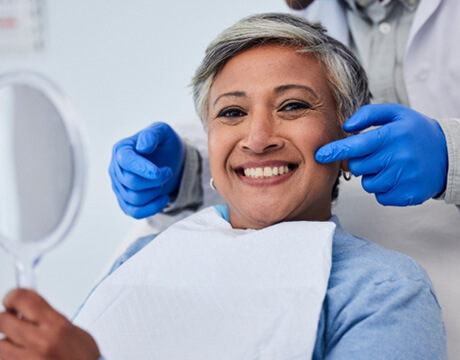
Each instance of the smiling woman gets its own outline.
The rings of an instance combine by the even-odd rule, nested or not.
[[[196,108],[207,130],[211,172],[216,188],[228,206],[207,208],[173,225],[163,232],[139,239],[117,260],[109,274],[93,291],[74,321],[94,337],[102,353],[109,359],[309,359],[446,359],[445,333],[439,306],[429,278],[421,267],[408,258],[346,233],[331,212],[331,202],[336,194],[337,180],[347,163],[318,164],[313,157],[321,145],[345,136],[340,127],[344,120],[370,99],[366,77],[359,63],[347,48],[326,35],[322,28],[286,14],[262,14],[243,19],[222,33],[209,47],[205,57],[193,80]],[[50,308],[34,298],[35,294],[23,291],[10,294],[7,301],[10,314],[0,315],[0,330],[9,337],[0,347],[0,357],[8,359],[2,349],[8,349],[8,354],[60,350],[81,341],[81,349],[88,349],[88,360],[96,353],[93,342],[80,329],[81,340],[70,335],[74,325],[67,324]],[[50,338],[43,329],[53,329],[63,322],[67,331],[54,331]],[[30,315],[32,322],[10,315],[15,312]]]
[[[230,221],[234,228],[261,228],[281,221],[298,220],[325,221],[331,217],[331,202],[337,195],[339,169],[348,170],[347,161],[324,166],[315,161],[314,154],[322,145],[345,136],[341,126],[358,108],[370,101],[367,78],[357,59],[341,44],[325,35],[321,26],[308,24],[298,18],[268,14],[236,24],[218,36],[209,46],[204,59],[194,78],[194,94],[197,111],[208,130],[208,144],[213,182],[229,207]]]
[[[339,163],[324,165],[315,162],[314,155],[319,147],[340,137],[334,100],[323,70],[312,54],[297,52],[294,48],[276,45],[265,45],[248,50],[232,58],[215,78],[209,94],[209,114],[207,119],[208,141],[211,172],[217,189],[227,203],[231,223],[234,228],[262,228],[279,222],[296,220],[325,221],[331,217],[331,203],[332,189],[339,173]]]

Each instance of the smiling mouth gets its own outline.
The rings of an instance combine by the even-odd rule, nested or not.
[[[237,170],[238,173],[243,176],[249,178],[267,178],[278,177],[289,173],[293,171],[298,165],[292,164],[287,165],[279,166],[268,167],[270,166],[262,167],[258,167],[242,168]]]

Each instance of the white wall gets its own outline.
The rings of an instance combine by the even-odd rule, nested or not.
[[[194,112],[188,85],[208,43],[222,30],[240,18],[253,13],[271,11],[288,11],[283,0],[199,0],[193,1],[127,0],[48,0],[46,12],[47,22],[45,52],[41,55],[25,58],[0,57],[0,73],[12,70],[28,69],[38,71],[51,78],[68,94],[86,127],[89,143],[88,186],[83,209],[75,226],[65,241],[43,258],[38,270],[38,290],[54,306],[68,316],[72,316],[80,303],[108,266],[133,221],[122,213],[112,192],[107,170],[111,155],[111,147],[116,141],[133,133],[154,121],[172,122],[189,119],[194,120]],[[0,298],[15,285],[13,267],[5,253],[0,250]]]

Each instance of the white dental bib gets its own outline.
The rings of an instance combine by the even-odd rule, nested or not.
[[[182,359],[308,359],[312,356],[322,304],[326,293],[331,264],[332,239],[336,225],[331,222],[286,222],[259,230],[234,230],[212,206],[171,226],[114,272],[97,287],[75,320],[76,324],[88,330],[95,338],[105,359]]]

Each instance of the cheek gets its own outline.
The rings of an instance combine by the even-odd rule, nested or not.
[[[319,123],[315,125],[310,124],[310,126],[301,128],[292,133],[298,134],[296,138],[296,143],[301,147],[305,157],[310,159],[313,158],[317,150],[321,147],[340,138],[338,131],[334,124],[327,124]]]
[[[219,150],[218,143],[216,142],[214,134],[209,132],[208,135],[208,146],[209,162],[211,174],[212,177],[214,177],[217,169],[216,170],[216,165],[218,162],[219,154]]]
[[[340,138],[334,123],[330,126],[325,126],[321,123],[316,126],[309,127],[308,131],[298,131],[299,136],[295,139],[299,149],[302,153],[306,163],[306,171],[314,175],[311,181],[327,183],[329,182],[334,183],[337,175],[340,164],[340,162],[337,162],[325,164],[318,163],[315,158],[316,151],[323,146]]]
[[[208,132],[208,145],[209,159],[211,174],[214,178],[222,176],[222,172],[225,171],[226,161],[231,152],[233,148],[232,144],[232,140],[228,132],[216,129],[210,129]]]

